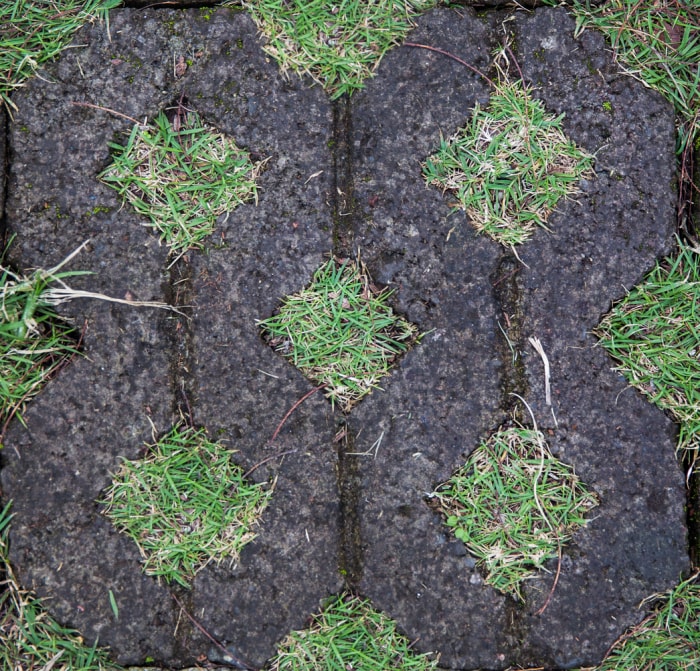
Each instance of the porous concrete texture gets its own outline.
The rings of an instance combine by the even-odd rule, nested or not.
[[[625,628],[641,619],[640,599],[675,585],[688,564],[684,518],[684,480],[674,454],[674,427],[666,417],[627,386],[590,333],[604,312],[674,244],[674,111],[660,97],[618,71],[596,32],[573,38],[574,22],[563,9],[485,12],[435,9],[419,18],[409,41],[444,49],[492,77],[492,53],[508,32],[518,65],[550,112],[564,115],[565,133],[596,157],[595,176],[583,183],[578,198],[560,204],[550,223],[515,253],[474,232],[464,214],[450,209],[450,198],[424,184],[419,163],[468,119],[475,103],[488,103],[489,83],[452,58],[417,47],[399,46],[387,55],[364,91],[334,103],[306,78],[285,78],[261,48],[254,24],[243,11],[128,9],[111,11],[110,26],[85,27],[70,50],[12,98],[18,107],[10,124],[7,223],[18,238],[11,255],[18,267],[53,266],[89,237],[91,243],[70,265],[95,274],[70,280],[78,288],[177,304],[185,314],[81,300],[61,308],[83,331],[82,352],[46,388],[4,437],[2,494],[13,502],[11,556],[23,585],[36,589],[58,620],[111,647],[115,661],[136,665],[149,658],[176,667],[219,656],[203,633],[180,613],[168,587],[142,574],[137,549],[100,515],[97,501],[122,457],[137,458],[153,431],[166,431],[184,413],[232,448],[255,480],[276,480],[275,494],[238,566],[210,565],[177,598],[211,635],[259,668],[289,630],[302,628],[323,598],[349,588],[371,599],[423,651],[435,651],[446,669],[595,665]],[[425,496],[450,476],[482,439],[513,418],[533,423],[520,395],[553,449],[601,497],[589,523],[564,548],[556,587],[557,561],[528,583],[524,605],[491,589],[462,544],[453,540]],[[265,163],[258,199],[221,218],[205,250],[171,261],[151,230],[95,176],[110,162],[108,142],[122,142],[132,123],[106,109],[142,120],[175,103],[184,92],[190,107]],[[272,439],[284,416],[314,387],[261,340],[256,320],[270,316],[284,296],[304,288],[328,255],[359,255],[377,283],[394,289],[393,305],[426,334],[390,375],[346,417],[332,410],[320,391],[300,403]],[[551,365],[552,407],[545,404],[543,361],[527,340],[539,337]],[[182,55],[189,66],[179,77],[174,65]],[[110,589],[120,606],[117,620],[110,606]]]

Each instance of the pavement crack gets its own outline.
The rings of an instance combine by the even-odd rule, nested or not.
[[[491,278],[496,311],[499,316],[497,324],[499,331],[497,339],[498,352],[502,362],[501,391],[501,407],[507,415],[518,421],[523,421],[521,405],[514,394],[526,398],[528,390],[527,378],[522,353],[525,348],[524,337],[522,333],[523,317],[521,290],[518,281],[518,275],[522,267],[517,258],[511,253],[503,253]]]
[[[694,468],[688,479],[687,504],[686,508],[688,533],[689,554],[692,567],[696,570],[700,569],[700,470]]]
[[[361,492],[361,467],[358,456],[354,454],[354,436],[345,418],[340,418],[337,435],[342,436],[337,442],[337,485],[339,500],[339,547],[338,551],[339,571],[343,577],[346,590],[356,593],[362,578],[363,566],[362,538],[359,507]],[[352,118],[352,107],[350,98],[344,95],[332,103],[332,137],[329,147],[331,151],[333,172],[331,184],[330,204],[333,222],[333,253],[338,258],[354,258],[358,250],[354,250],[356,213],[353,167]]]
[[[355,234],[355,204],[352,141],[352,111],[350,98],[346,95],[333,102],[332,113],[333,117],[332,138],[330,143],[333,171],[330,202],[333,222],[333,235],[334,255],[342,257],[352,257]]]
[[[6,248],[8,230],[5,209],[5,205],[9,192],[9,181],[8,177],[10,168],[9,144],[10,130],[9,116],[4,109],[0,109],[0,240],[2,240],[2,250]]]
[[[193,300],[193,283],[192,268],[184,256],[169,266],[169,277],[165,292],[169,303],[181,311],[169,319],[167,329],[171,344],[170,370],[171,386],[173,393],[173,415],[177,418],[184,418],[188,426],[195,426],[195,413],[197,384],[194,373],[196,359],[194,349],[194,329],[189,315]]]
[[[344,579],[346,589],[351,592],[356,593],[362,578],[363,568],[363,549],[359,506],[361,487],[361,468],[358,454],[354,454],[354,435],[345,420],[341,420],[340,430],[343,436],[338,445],[337,483],[340,503],[339,510],[340,545],[338,554],[339,560],[339,570]]]

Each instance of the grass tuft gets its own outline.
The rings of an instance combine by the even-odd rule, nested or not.
[[[446,524],[486,570],[486,582],[500,591],[521,599],[521,583],[549,560],[558,558],[562,546],[585,521],[584,514],[598,504],[596,496],[585,489],[571,468],[552,456],[540,432],[522,428],[508,428],[497,432],[475,450],[464,466],[457,470],[450,480],[440,486],[429,496],[429,500],[445,517]]]
[[[114,162],[100,175],[100,179],[113,188],[141,214],[149,218],[151,227],[158,231],[161,240],[176,254],[181,254],[192,248],[202,248],[204,239],[212,233],[217,218],[249,200],[257,200],[256,182],[262,163],[253,164],[248,153],[237,147],[234,141],[203,123],[198,114],[180,107],[172,122],[165,113],[160,113],[152,124],[145,126],[135,125],[125,146],[112,144]]]
[[[697,671],[700,667],[700,584],[698,580],[699,574],[695,572],[693,576],[665,594],[654,595],[645,601],[654,604],[654,612],[624,635],[614,646],[610,653],[596,671],[633,671],[645,669],[656,671]]]
[[[385,53],[393,46],[401,42],[413,26],[412,17],[435,6],[438,0],[346,0],[342,2],[332,2],[328,0],[243,0],[242,4],[250,14],[267,41],[264,50],[276,59],[283,72],[293,71],[299,74],[307,74],[327,91],[333,100],[362,88],[366,79],[371,76]]]
[[[660,261],[651,273],[605,316],[595,331],[602,345],[618,363],[617,368],[631,384],[660,408],[669,412],[680,425],[678,448],[692,463],[697,459],[700,448],[700,253],[684,243],[680,243],[678,256]]]
[[[272,495],[273,484],[247,482],[242,468],[231,461],[234,452],[207,439],[205,431],[177,426],[150,447],[144,459],[123,462],[103,500],[104,512],[117,528],[135,541],[143,557],[143,568],[146,573],[188,587],[197,572],[210,562],[238,561],[241,549],[255,537],[253,529]]]
[[[419,340],[417,327],[396,315],[386,302],[393,292],[376,288],[362,263],[350,260],[340,261],[332,258],[316,272],[309,287],[297,294],[285,298],[277,314],[258,323],[268,344],[286,358],[315,384],[324,386],[324,392],[333,405],[337,402],[346,413],[362,398],[378,385],[380,379],[387,374],[394,363]]]
[[[389,669],[400,669],[404,671],[421,671],[437,668],[437,661],[426,654],[414,653],[408,640],[397,632],[395,623],[382,614],[372,609],[369,602],[356,596],[343,595],[330,599],[320,613],[312,616],[309,626],[304,630],[291,632],[281,643],[269,666],[269,671],[345,671],[349,669],[368,671],[385,671]]]
[[[563,115],[556,117],[547,113],[542,102],[532,97],[531,90],[518,81],[509,81],[503,74],[485,109],[476,104],[470,122],[448,139],[442,139],[438,151],[423,163],[423,173],[427,183],[450,192],[458,201],[457,206],[465,210],[474,227],[505,246],[520,245],[530,238],[537,225],[546,229],[549,216],[560,199],[572,196],[577,192],[576,181],[592,175],[592,158],[564,136],[561,124]]]
[[[48,615],[41,603],[31,592],[21,589],[15,577],[9,562],[9,525],[11,517],[8,503],[0,514],[0,572],[5,576],[0,585],[0,668],[10,671],[116,671],[121,668],[109,662],[106,651],[95,646],[87,646],[78,632],[60,625]]]
[[[107,19],[109,10],[121,4],[121,0],[3,0],[0,4],[0,100],[9,108],[15,108],[10,98],[11,91],[18,88],[46,62],[54,58],[68,46],[75,32],[85,23],[100,19]]]

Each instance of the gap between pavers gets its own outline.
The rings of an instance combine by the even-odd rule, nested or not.
[[[464,121],[475,102],[487,103],[489,87],[461,64],[424,50],[402,47],[387,54],[374,80],[346,106],[344,155],[334,160],[354,191],[355,208],[341,237],[349,250],[359,248],[375,280],[396,288],[396,307],[428,334],[388,379],[349,414],[350,452],[365,452],[382,436],[376,457],[342,457],[357,460],[356,523],[361,534],[352,581],[424,651],[437,650],[445,667],[504,668],[510,664],[564,666],[596,662],[625,627],[640,619],[639,600],[675,584],[686,565],[682,478],[673,454],[673,425],[610,371],[612,364],[587,334],[603,312],[673,243],[673,115],[661,99],[615,69],[596,33],[572,40],[573,22],[563,10],[539,10],[511,21],[519,63],[551,112],[566,112],[565,131],[598,157],[597,178],[552,218],[553,233],[539,232],[518,253],[527,266],[470,227],[420,175],[419,163]],[[246,468],[288,450],[297,451],[257,469],[257,479],[278,475],[277,487],[258,534],[236,569],[207,567],[184,600],[211,634],[261,665],[288,630],[301,628],[321,599],[342,589],[335,433],[339,420],[319,393],[297,408],[273,445],[268,442],[286,411],[311,388],[301,375],[263,344],[254,321],[270,315],[283,296],[305,287],[333,245],[333,112],[323,92],[294,77],[287,82],[260,49],[253,23],[244,13],[218,9],[208,21],[197,11],[118,11],[111,13],[111,42],[102,26],[87,28],[77,39],[88,48],[69,51],[49,71],[56,83],[34,80],[14,98],[20,109],[12,126],[8,223],[19,235],[16,257],[24,265],[51,265],[90,236],[93,248],[74,264],[98,273],[83,284],[114,295],[128,291],[143,299],[173,297],[173,274],[155,239],[95,176],[109,162],[107,143],[130,125],[106,113],[71,106],[70,100],[90,101],[138,118],[152,117],[186,90],[191,106],[245,148],[270,161],[260,181],[260,204],[242,206],[219,224],[207,252],[188,256],[186,294],[194,306],[192,322],[180,322],[190,339],[188,383],[195,420],[237,449]],[[11,557],[25,586],[34,587],[61,621],[112,647],[118,662],[139,663],[149,656],[173,666],[191,663],[211,645],[196,629],[182,621],[166,589],[140,573],[137,550],[98,514],[95,502],[121,455],[133,459],[150,438],[150,420],[164,432],[175,419],[183,376],[169,351],[178,343],[171,315],[127,308],[80,303],[69,312],[87,324],[84,359],[76,359],[29,407],[26,430],[16,423],[7,436],[2,477],[4,495],[15,500]],[[565,548],[559,584],[542,616],[533,615],[550,591],[554,572],[532,581],[524,607],[493,591],[423,499],[516,407],[504,391],[508,381],[530,404],[552,447],[603,499],[590,524]],[[421,18],[410,39],[448,50],[485,71],[502,33],[500,13],[479,17],[467,10],[435,10]],[[542,363],[526,342],[529,335],[541,337],[551,363],[556,425],[543,402]],[[524,373],[515,375],[498,323],[507,330],[503,311],[516,311]],[[192,52],[192,65],[182,79],[174,77],[173,59]],[[107,590],[118,599],[120,616],[115,622]],[[603,109],[612,100],[615,117]]]

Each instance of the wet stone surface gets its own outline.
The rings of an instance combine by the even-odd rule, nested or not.
[[[136,546],[112,529],[95,504],[121,459],[138,457],[152,430],[166,431],[183,411],[232,448],[258,481],[277,477],[275,494],[238,566],[208,566],[179,598],[211,634],[261,666],[290,629],[300,629],[322,599],[350,586],[393,619],[420,651],[437,651],[446,668],[567,667],[596,663],[625,628],[640,619],[639,600],[674,585],[686,565],[683,477],[674,455],[674,426],[626,385],[589,334],[605,311],[673,244],[673,111],[659,97],[618,72],[595,32],[573,40],[574,21],[562,9],[520,13],[507,23],[522,72],[574,141],[597,156],[596,172],[577,199],[561,204],[551,220],[552,233],[541,231],[515,255],[475,231],[421,175],[420,162],[467,120],[475,102],[488,102],[489,85],[457,62],[425,49],[400,47],[387,54],[365,91],[333,104],[304,78],[285,79],[263,51],[247,14],[219,9],[207,19],[199,10],[118,10],[111,13],[110,34],[99,25],[80,32],[79,45],[13,97],[19,109],[10,125],[7,224],[18,235],[12,258],[23,266],[53,266],[88,237],[93,242],[72,264],[95,274],[71,280],[75,287],[191,306],[188,319],[162,311],[78,300],[62,310],[85,329],[83,352],[53,380],[4,439],[2,496],[13,500],[12,559],[23,584],[36,590],[59,620],[110,647],[119,663],[190,664],[209,651],[210,642],[179,614],[167,587],[142,574]],[[552,590],[557,561],[526,586],[524,605],[494,591],[424,499],[482,440],[513,416],[531,423],[515,392],[528,402],[556,457],[570,464],[602,500],[590,523],[564,547],[559,578],[545,612],[537,613]],[[205,252],[189,254],[172,265],[151,231],[95,177],[109,162],[108,142],[123,139],[128,120],[71,102],[90,102],[140,119],[151,118],[185,93],[198,113],[267,165],[259,180],[259,203],[244,205],[219,221]],[[270,442],[283,417],[313,386],[262,341],[255,321],[270,316],[284,296],[304,288],[331,252],[345,256],[359,252],[374,280],[395,290],[394,308],[427,334],[383,383],[344,418],[318,393],[302,403]],[[423,15],[409,40],[445,49],[489,74],[491,52],[502,38],[504,14],[442,9]],[[545,404],[543,363],[527,338],[539,337],[551,364],[552,408]],[[176,77],[173,65],[182,54],[191,62],[183,77]],[[111,611],[109,589],[119,604],[119,620]]]

